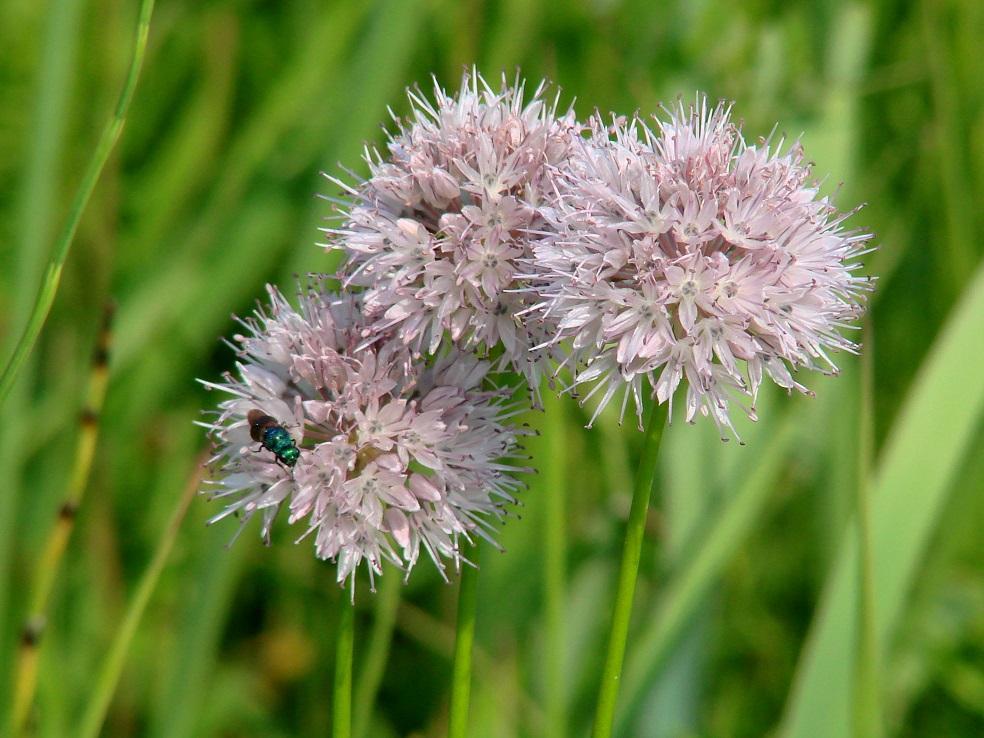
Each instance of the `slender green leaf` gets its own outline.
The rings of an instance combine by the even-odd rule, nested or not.
[[[916,381],[884,447],[873,484],[871,507],[873,559],[878,646],[882,654],[890,646],[908,595],[956,473],[964,459],[984,409],[984,343],[979,338],[984,319],[984,266],[980,266],[969,288],[937,340]],[[852,524],[828,578],[819,609],[801,659],[788,708],[782,720],[781,738],[838,738],[850,735],[851,687],[856,642],[858,599],[857,534]]]

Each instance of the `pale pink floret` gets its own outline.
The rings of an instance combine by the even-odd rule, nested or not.
[[[511,367],[524,375],[535,391],[548,362],[550,326],[522,317],[533,301],[527,293],[519,262],[532,256],[532,246],[551,228],[541,209],[554,197],[555,179],[567,166],[582,129],[571,111],[558,115],[556,104],[545,101],[543,83],[527,98],[521,81],[509,86],[504,77],[496,92],[474,71],[464,75],[460,90],[452,96],[435,84],[433,102],[416,89],[409,93],[413,110],[407,120],[396,119],[397,129],[390,137],[385,155],[373,148],[365,152],[370,176],[354,187],[335,180],[346,189],[352,200],[341,203],[341,226],[329,230],[329,248],[343,249],[347,258],[343,271],[344,287],[364,290],[365,304],[372,314],[374,334],[396,331],[415,353],[432,354],[449,343],[497,357],[497,368]]]
[[[535,245],[530,269],[541,277],[531,290],[538,295],[537,312],[559,327],[551,344],[570,347],[562,363],[575,372],[574,386],[596,382],[585,398],[600,397],[594,417],[617,392],[623,391],[622,412],[631,394],[640,418],[644,380],[659,402],[671,402],[681,384],[686,386],[685,418],[691,422],[699,411],[734,432],[729,413],[731,402],[748,397],[745,413],[754,418],[754,402],[764,374],[786,389],[807,392],[789,373],[800,366],[836,374],[830,352],[858,350],[839,330],[861,315],[869,280],[854,273],[862,265],[851,261],[866,250],[871,234],[842,229],[844,217],[818,191],[798,142],[779,153],[784,141],[749,146],[729,118],[730,106],[709,107],[703,97],[688,111],[682,103],[651,128],[636,119],[604,122],[597,116],[564,180],[556,207],[546,211],[555,233]]]
[[[514,412],[504,391],[481,389],[491,365],[453,350],[434,358],[424,367],[401,341],[379,340],[363,348],[367,328],[360,298],[313,290],[300,296],[300,308],[295,310],[279,292],[270,288],[271,307],[244,323],[248,333],[236,337],[241,359],[237,375],[207,386],[230,393],[232,398],[222,403],[216,421],[207,424],[216,449],[211,463],[222,470],[209,494],[231,500],[214,521],[236,512],[244,526],[257,511],[263,515],[262,534],[268,540],[277,512],[286,505],[289,523],[301,523],[314,541],[316,556],[337,561],[339,582],[352,581],[359,564],[365,561],[372,580],[385,558],[410,571],[424,548],[443,574],[445,558],[461,564],[460,540],[473,542],[475,536],[488,539],[521,485],[514,477],[518,437],[526,433],[507,421]],[[256,407],[285,425],[301,451],[292,469],[277,462],[272,453],[251,439],[246,414]]]

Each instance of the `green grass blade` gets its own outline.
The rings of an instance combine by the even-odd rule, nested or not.
[[[51,239],[51,224],[56,211],[61,173],[59,166],[66,136],[73,75],[72,66],[76,62],[82,2],[73,0],[50,3],[45,10],[45,28],[40,55],[40,65],[35,79],[36,99],[23,159],[23,184],[14,199],[19,211],[16,215],[0,206],[0,218],[11,222],[14,229],[8,245],[0,232],[0,289],[6,290],[8,299],[0,309],[0,342],[4,355],[13,348],[16,337],[11,329],[28,318],[35,295],[33,291],[44,266],[44,256]],[[6,424],[0,430],[0,447],[6,451],[0,463],[0,573],[0,633],[13,634],[7,627],[8,620],[19,616],[16,588],[11,584],[21,502],[16,479],[23,461],[11,450],[23,444],[23,431],[14,424]],[[20,384],[5,408],[5,417],[22,417],[35,390],[34,382]],[[0,695],[13,694],[12,670],[0,670]],[[13,637],[0,644],[0,663],[12,663],[14,650]],[[10,147],[0,122],[0,157],[9,156]],[[14,8],[6,6],[0,13],[0,23],[16,24],[7,19],[14,17]],[[0,106],[6,106],[16,86],[9,83],[0,99]],[[0,726],[7,723],[7,702],[0,699]],[[0,67],[5,66],[5,54],[0,54]],[[8,46],[6,53],[15,54]]]
[[[183,520],[194,497],[200,486],[202,469],[201,464],[197,464],[180,499],[169,523],[162,535],[157,548],[133,595],[125,617],[121,624],[101,670],[95,682],[94,688],[80,725],[78,735],[82,738],[97,738],[100,734],[114,693],[121,677],[127,654],[177,537]]]
[[[49,4],[41,62],[37,76],[37,99],[25,161],[22,192],[19,199],[19,220],[16,237],[18,244],[15,288],[17,292],[16,303],[18,321],[27,317],[34,294],[32,290],[43,269],[44,259],[53,234],[52,224],[57,222],[61,171],[60,166],[64,144],[70,121],[69,109],[72,97],[72,84],[77,72],[75,68],[83,3],[76,0],[59,0]]]
[[[96,344],[85,405],[80,415],[80,429],[71,478],[44,547],[39,557],[33,575],[31,601],[20,645],[13,712],[14,735],[21,735],[35,697],[39,649],[48,619],[52,594],[57,580],[63,573],[64,555],[73,533],[81,504],[89,482],[99,429],[99,419],[103,409],[108,379],[108,362],[111,339],[110,326],[113,311],[111,306],[107,306],[103,326]]]
[[[173,657],[159,676],[162,683],[159,701],[152,712],[147,733],[152,738],[180,738],[194,734],[204,720],[203,714],[216,682],[216,662],[221,640],[229,619],[235,590],[241,579],[241,573],[250,553],[247,545],[229,546],[222,530],[208,530],[211,537],[207,546],[198,548],[196,558],[190,567],[195,573],[195,580],[186,593],[184,606],[175,628]]]
[[[8,394],[13,383],[27,359],[47,318],[56,295],[63,267],[83,213],[103,169],[121,133],[139,76],[145,54],[151,17],[154,4],[153,0],[142,0],[132,59],[127,78],[114,113],[103,133],[81,182],[67,220],[56,242],[54,252],[45,272],[36,302],[26,327],[0,380],[0,406]]]
[[[984,364],[984,343],[980,339],[980,327],[984,322],[984,265],[980,268],[939,337],[916,380],[883,451],[882,458],[873,483],[871,504],[873,559],[877,605],[876,626],[879,650],[884,653],[892,638],[915,573],[921,563],[936,522],[984,409],[984,372],[976,370]],[[796,676],[779,735],[783,738],[837,738],[850,735],[851,688],[858,606],[857,534],[852,526],[834,564]]]
[[[873,469],[874,415],[873,400],[874,396],[873,375],[874,360],[871,322],[865,325],[860,399],[859,468],[856,495],[860,559],[859,573],[861,585],[858,614],[858,631],[859,647],[856,653],[853,704],[854,734],[860,738],[879,738],[884,734],[882,722],[880,659],[875,618],[877,610],[871,535],[871,474]]]
[[[794,419],[787,416],[763,453],[759,462],[747,475],[747,480],[721,510],[704,535],[702,544],[686,559],[677,575],[667,583],[655,615],[635,638],[631,655],[624,673],[623,706],[616,723],[616,735],[624,735],[627,720],[639,710],[641,700],[656,674],[663,666],[673,647],[689,622],[694,611],[730,560],[735,550],[749,533],[774,489],[775,479],[788,455],[793,438]]]

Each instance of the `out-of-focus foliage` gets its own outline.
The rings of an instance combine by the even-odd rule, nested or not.
[[[43,634],[35,721],[38,736],[72,735],[125,609],[206,442],[194,419],[218,400],[193,381],[231,370],[234,354],[222,343],[271,281],[289,291],[297,273],[333,271],[334,261],[315,245],[331,205],[313,194],[338,194],[319,173],[361,172],[362,141],[382,139],[379,124],[406,110],[405,86],[457,85],[463,66],[553,80],[584,117],[593,109],[647,113],[680,95],[732,98],[749,140],[778,131],[799,136],[841,209],[869,204],[848,222],[876,230],[880,247],[865,267],[880,280],[867,319],[874,394],[860,390],[861,359],[842,355],[840,378],[804,377],[818,398],[761,397],[758,424],[740,426],[746,446],[719,443],[712,423],[673,425],[664,438],[661,491],[653,506],[619,716],[621,736],[759,736],[781,727],[785,735],[847,736],[848,686],[817,700],[826,684],[850,684],[853,619],[847,580],[834,586],[836,570],[853,571],[849,523],[861,470],[859,406],[873,403],[875,585],[888,733],[899,737],[984,734],[984,460],[981,431],[980,291],[984,222],[984,6],[972,0],[938,3],[656,3],[639,0],[290,2],[161,0],[153,20],[148,55],[124,135],[82,221],[51,316],[29,364],[0,414],[0,695],[10,695],[15,651],[38,558],[68,482],[93,343],[104,303],[118,302],[109,390],[92,477]],[[115,736],[323,736],[328,732],[338,590],[332,569],[283,523],[266,549],[252,527],[227,551],[236,524],[203,525],[218,510],[203,497],[195,500],[133,644],[104,734]],[[53,240],[123,79],[132,44],[135,3],[17,0],[0,4],[0,334],[5,360],[27,316]],[[584,735],[590,721],[639,434],[608,415],[588,432],[585,411],[568,398],[528,418],[543,434],[529,443],[534,465],[566,475],[562,698],[570,735]],[[550,637],[544,594],[546,515],[543,475],[531,479],[522,510],[501,531],[506,553],[486,552],[480,582],[473,732],[475,738],[549,735]],[[384,663],[377,700],[362,709],[364,736],[439,736],[444,730],[456,590],[420,566],[406,587],[392,570],[375,596],[359,581],[355,675],[374,658]],[[370,638],[391,604],[396,609],[392,638]]]

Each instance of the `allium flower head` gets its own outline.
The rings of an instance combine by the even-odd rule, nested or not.
[[[557,234],[536,245],[534,266],[541,274],[539,310],[559,324],[555,341],[568,341],[572,351],[565,360],[575,371],[575,384],[597,382],[586,398],[601,393],[597,413],[622,389],[622,412],[631,393],[640,419],[644,379],[660,402],[671,402],[682,381],[686,384],[686,420],[692,421],[698,411],[713,418],[721,430],[734,429],[729,414],[730,402],[744,395],[752,401],[745,411],[754,419],[754,401],[764,375],[788,390],[808,391],[789,372],[799,366],[836,374],[831,351],[858,349],[838,331],[863,312],[863,298],[871,283],[854,272],[862,265],[850,261],[865,250],[871,234],[842,229],[844,218],[818,190],[798,142],[781,151],[784,141],[748,145],[729,118],[730,106],[720,104],[711,110],[703,97],[688,111],[681,103],[652,129],[638,120],[592,121],[576,170],[568,175],[557,210],[549,211]]]
[[[381,340],[358,350],[366,332],[361,301],[350,295],[340,297],[314,290],[301,294],[297,311],[272,287],[270,308],[243,322],[249,333],[236,337],[241,358],[236,376],[227,375],[224,383],[203,383],[233,395],[219,406],[218,418],[207,424],[216,450],[211,463],[222,468],[211,495],[231,500],[214,521],[236,512],[245,525],[256,512],[262,515],[262,533],[268,541],[272,524],[281,507],[287,506],[290,524],[303,520],[318,557],[337,561],[339,583],[351,578],[361,562],[366,561],[372,581],[386,558],[410,571],[424,548],[444,575],[443,557],[460,564],[459,540],[487,537],[521,484],[509,474],[522,470],[508,462],[517,455],[517,437],[525,433],[507,421],[513,411],[504,392],[480,389],[490,365],[472,356],[446,351],[424,367],[401,341]],[[247,415],[256,409],[282,423],[301,451],[291,468],[251,437]]]
[[[329,230],[331,248],[344,248],[349,258],[345,271],[345,285],[365,288],[365,306],[376,318],[375,332],[397,331],[416,353],[434,353],[449,339],[460,347],[486,351],[497,358],[497,368],[513,366],[536,388],[545,357],[533,347],[546,343],[545,327],[525,324],[519,315],[530,303],[526,296],[517,292],[518,261],[532,256],[532,245],[549,226],[542,213],[543,203],[553,196],[555,177],[566,165],[582,129],[570,111],[558,117],[556,103],[545,102],[543,84],[524,102],[524,84],[507,85],[505,77],[497,93],[475,72],[465,73],[460,91],[451,97],[435,84],[433,104],[417,90],[408,93],[413,109],[408,121],[396,119],[397,129],[388,140],[386,157],[374,149],[365,152],[371,175],[356,187],[345,186],[354,201],[343,206],[343,225]]]

